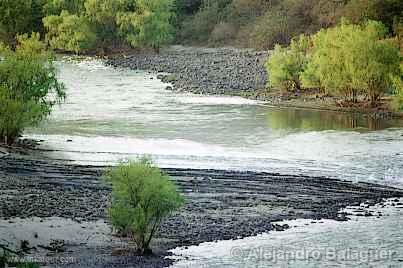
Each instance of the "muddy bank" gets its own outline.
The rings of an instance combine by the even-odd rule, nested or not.
[[[130,68],[136,70],[148,70],[161,73],[169,73],[169,75],[160,75],[159,77],[162,81],[173,84],[173,88],[169,87],[167,89],[203,94],[243,95],[256,89],[265,88],[267,81],[267,75],[264,66],[267,56],[267,52],[258,52],[250,50],[240,50],[228,48],[209,49],[207,48],[195,48],[173,47],[168,49],[162,50],[160,54],[148,53],[143,53],[120,57],[111,57],[107,62],[111,66]]]
[[[348,215],[339,213],[340,209],[350,205],[358,205],[364,202],[369,205],[380,202],[385,198],[403,196],[403,190],[366,183],[353,183],[333,179],[250,172],[239,172],[210,170],[166,169],[185,196],[186,204],[181,211],[167,219],[163,224],[153,244],[156,255],[151,257],[142,257],[131,254],[112,255],[117,249],[112,244],[95,248],[73,245],[63,256],[75,255],[76,261],[70,266],[93,267],[127,266],[128,262],[135,267],[163,267],[170,262],[163,259],[169,249],[179,246],[187,246],[209,241],[240,238],[254,235],[272,230],[282,230],[289,227],[270,223],[275,221],[301,218],[346,220]],[[38,217],[45,219],[49,217],[59,217],[79,222],[106,220],[105,210],[110,190],[100,179],[104,168],[88,166],[79,166],[22,158],[13,154],[0,158],[0,218],[12,221],[17,217],[21,218]]]

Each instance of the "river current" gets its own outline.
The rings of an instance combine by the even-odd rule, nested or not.
[[[365,116],[342,113],[271,107],[259,102],[236,97],[205,96],[182,93],[165,90],[166,85],[160,82],[153,73],[108,67],[100,60],[75,60],[65,58],[58,62],[59,76],[66,86],[68,96],[64,104],[56,107],[51,117],[38,127],[28,130],[26,137],[43,140],[40,146],[46,157],[71,161],[75,163],[98,165],[112,164],[146,154],[150,156],[162,167],[180,167],[246,170],[322,176],[357,181],[375,182],[403,188],[403,122],[394,120],[375,120]],[[344,224],[326,220],[313,224],[309,221],[297,221],[288,223],[295,227],[280,233],[271,233],[239,240],[208,243],[193,247],[173,249],[177,261],[173,267],[401,267],[403,262],[402,249],[402,207],[378,207],[373,210],[383,212],[382,218],[357,218]]]
[[[40,148],[48,151],[45,155],[57,159],[65,159],[84,164],[104,165],[146,154],[151,156],[161,167],[181,167],[247,170],[324,176],[358,181],[375,181],[385,184],[403,186],[403,122],[392,120],[375,120],[368,117],[343,113],[269,107],[263,103],[236,97],[208,96],[172,92],[164,89],[167,85],[157,80],[154,73],[113,68],[105,65],[101,60],[74,60],[70,58],[64,58],[58,62],[59,76],[67,87],[67,99],[62,105],[56,106],[50,118],[40,126],[27,132],[28,137],[44,140]]]

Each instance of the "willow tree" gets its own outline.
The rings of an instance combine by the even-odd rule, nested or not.
[[[157,50],[162,46],[172,41],[174,29],[171,23],[174,15],[174,0],[137,0],[135,3],[135,7],[132,11],[120,12],[117,16],[117,23],[121,33],[128,42],[134,47],[150,47]]]
[[[85,8],[85,14],[91,23],[96,32],[99,41],[103,47],[107,47],[111,45],[115,45],[120,42],[116,20],[117,14],[123,11],[125,6],[129,6],[129,4],[135,5],[136,0],[124,0],[120,1],[112,0],[86,0],[84,4]]]
[[[143,158],[138,160],[129,162],[128,164],[121,164],[109,170],[105,175],[106,181],[112,185],[111,204],[108,211],[111,223],[119,234],[131,237],[135,243],[140,254],[147,254],[151,253],[150,245],[151,241],[157,232],[164,218],[177,210],[183,205],[184,201],[175,184],[171,181],[170,177],[163,172],[157,167],[148,158]]]
[[[77,54],[83,51],[87,51],[95,46],[97,38],[96,34],[92,30],[87,18],[69,14],[68,11],[62,11],[60,16],[53,15],[45,17],[43,20],[44,25],[47,31],[46,39],[50,46],[54,49],[58,49],[66,51],[71,51],[77,53]]]
[[[63,84],[59,83],[56,77],[56,72],[53,62],[53,57],[45,49],[45,45],[39,41],[39,34],[32,34],[32,36],[24,35],[17,37],[17,45],[15,51],[0,43],[0,130],[0,141],[10,144],[20,135],[25,128],[36,124],[49,115],[54,105],[62,100],[65,96]]]
[[[298,90],[301,88],[300,77],[301,72],[303,72],[307,63],[307,51],[309,47],[309,38],[303,35],[302,35],[297,39],[291,41],[291,45],[286,48],[276,45],[274,50],[268,59],[266,66],[269,76],[269,87],[276,87],[286,91]]]
[[[8,43],[14,43],[16,35],[20,33],[25,33],[31,30],[32,20],[32,0],[0,0],[0,39]]]
[[[370,21],[363,25],[357,25],[349,24],[343,21],[339,26],[330,29],[322,30],[313,36],[313,47],[309,61],[305,70],[301,75],[302,85],[305,87],[320,87],[333,94],[344,96],[349,100],[357,102],[358,98],[358,94],[363,93],[374,103],[379,100],[383,93],[390,91],[392,87],[392,77],[398,73],[400,57],[398,48],[391,42],[385,41],[386,30],[382,23]]]

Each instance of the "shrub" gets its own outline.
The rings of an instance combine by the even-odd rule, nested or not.
[[[77,53],[88,50],[94,47],[97,39],[96,34],[92,30],[86,18],[75,15],[70,15],[68,11],[62,11],[60,16],[53,15],[44,18],[43,21],[45,27],[47,31],[46,38],[47,41],[53,49],[58,49]]]
[[[170,180],[169,176],[161,172],[159,168],[155,167],[150,160],[144,158],[125,164],[121,164],[107,172],[106,177],[107,181],[112,184],[112,202],[109,211],[110,220],[112,224],[119,233],[128,235],[134,240],[138,251],[142,254],[151,252],[149,246],[152,239],[164,218],[174,211],[180,208],[183,203],[183,199],[177,191],[176,186]]]
[[[354,25],[343,22],[336,27],[321,31],[313,36],[313,47],[312,54],[306,69],[301,76],[303,87],[319,87],[338,95],[344,96],[351,101],[356,102],[359,93],[364,93],[369,97],[372,103],[378,101],[381,95],[386,92],[390,91],[392,84],[391,78],[398,71],[400,58],[398,48],[391,42],[384,40],[386,33],[384,26],[380,23],[371,21],[363,25]]]
[[[0,90],[0,141],[6,142],[10,144],[20,135],[24,128],[38,123],[44,118],[49,115],[54,104],[61,101],[65,96],[63,84],[58,82],[56,76],[56,71],[53,65],[53,57],[45,51],[45,45],[39,41],[39,34],[33,34],[29,39],[28,35],[17,36],[18,44],[15,51],[5,46],[0,44],[0,79],[1,83]]]
[[[25,101],[21,98],[12,96],[8,90],[0,86],[0,134],[1,140],[8,144],[13,142],[14,140],[26,126],[34,125],[40,122],[42,114],[40,105],[34,101]]]
[[[403,63],[401,63],[400,66],[400,74],[392,77],[393,85],[393,94],[394,92],[392,103],[392,108],[398,111],[399,111],[403,110]]]
[[[307,63],[307,57],[306,55],[309,43],[309,39],[302,34],[298,40],[293,40],[289,48],[284,48],[279,45],[277,45],[272,53],[269,57],[266,66],[269,75],[269,87],[277,87],[283,90],[290,91],[295,90],[299,90],[301,87],[299,78],[302,71],[304,70]]]
[[[173,40],[173,34],[174,30],[171,21],[173,17],[174,4],[174,0],[137,0],[136,6],[137,8],[131,12],[120,12],[117,16],[117,24],[122,35],[128,43],[134,47],[150,47],[158,50],[163,45],[167,44]]]

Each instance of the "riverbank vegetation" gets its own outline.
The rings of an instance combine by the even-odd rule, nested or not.
[[[180,2],[185,15],[180,24],[178,34],[178,39],[186,43],[218,45],[237,45],[243,47],[251,47],[259,49],[271,49],[277,44],[288,45],[292,38],[301,34],[313,34],[321,29],[336,26],[344,17],[353,23],[357,24],[367,20],[373,20],[380,21],[385,24],[390,34],[401,34],[401,29],[403,5],[402,1],[398,0],[289,0],[221,0],[214,1],[203,0],[181,0]]]
[[[157,49],[166,44],[172,43],[181,44],[222,46],[226,45],[257,48],[262,50],[272,49],[277,44],[288,45],[293,37],[303,34],[312,34],[322,29],[336,26],[343,17],[356,24],[369,20],[381,21],[385,26],[388,34],[398,36],[402,41],[403,27],[402,20],[403,2],[398,0],[336,0],[332,1],[318,0],[197,0],[44,0],[5,0],[0,2],[0,39],[10,44],[15,44],[17,34],[39,32],[52,48],[76,53],[101,52],[126,47],[144,48],[144,47]]]
[[[119,1],[109,0],[6,0],[0,3],[0,39],[12,45],[16,43],[15,36],[20,33],[39,32],[52,49],[77,53],[87,53],[95,51],[101,52],[107,49],[111,50],[128,46],[137,47],[147,47],[157,49],[161,46],[173,40],[174,34],[173,22],[174,16],[174,0],[125,0]]]
[[[324,29],[309,37],[303,35],[292,41],[290,46],[286,48],[277,45],[267,63],[269,78],[269,86],[278,87],[286,91],[293,91],[302,89],[319,88],[324,95],[333,95],[343,97],[346,102],[357,103],[359,99],[366,100],[375,106],[384,93],[395,93],[397,103],[400,99],[402,80],[402,73],[399,66],[401,61],[398,47],[394,40],[387,39],[387,27],[380,22],[370,21],[363,25],[350,24],[344,21],[339,26],[332,28]]]
[[[112,185],[112,203],[109,209],[109,214],[111,223],[120,235],[128,236],[133,239],[140,254],[145,254],[151,253],[150,244],[152,239],[156,233],[163,219],[171,213],[181,207],[183,203],[183,199],[178,192],[174,183],[170,180],[168,175],[166,175],[147,158],[143,158],[126,164],[122,164],[112,169],[107,173],[106,178]]]
[[[8,144],[12,144],[25,128],[36,124],[49,115],[54,105],[65,98],[64,85],[57,80],[55,68],[53,64],[54,59],[51,53],[47,52],[45,44],[39,40],[39,34],[32,34],[30,37],[26,34],[17,36],[15,51],[5,45],[0,43],[0,127],[0,141]]]

